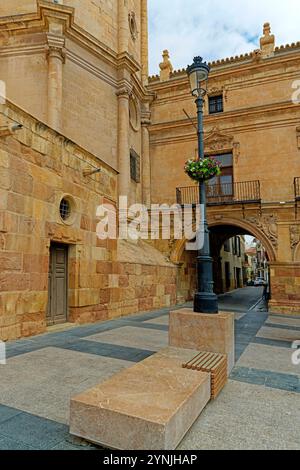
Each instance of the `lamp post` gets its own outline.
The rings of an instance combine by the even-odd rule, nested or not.
[[[199,183],[199,201],[202,205],[202,212],[203,246],[199,252],[197,258],[197,291],[194,298],[194,311],[198,313],[214,314],[218,313],[218,300],[217,296],[214,292],[213,269],[213,261],[210,255],[210,246],[209,231],[207,217],[206,184],[204,180]],[[195,57],[192,65],[187,68],[187,72],[190,82],[192,95],[196,97],[197,114],[198,120],[197,132],[198,136],[198,156],[199,160],[204,159],[204,140],[203,117],[204,97],[206,93],[208,76],[210,71],[209,65],[203,61],[201,57]]]

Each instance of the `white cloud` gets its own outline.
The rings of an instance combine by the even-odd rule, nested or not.
[[[155,74],[159,72],[158,65],[161,61],[161,56],[163,49],[168,49],[175,69],[183,68],[190,63],[195,55],[201,55],[207,60],[219,59],[248,52],[258,48],[259,38],[262,34],[263,23],[270,22],[272,31],[275,35],[277,45],[300,41],[299,23],[300,13],[300,0],[286,0],[282,2],[278,0],[220,0],[148,0],[149,7],[150,53],[150,73]]]

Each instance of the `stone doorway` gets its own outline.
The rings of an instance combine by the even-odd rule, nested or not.
[[[48,302],[46,322],[47,320],[47,326],[55,325],[67,322],[68,314],[68,245],[66,245],[55,243],[51,243],[50,248],[49,276],[48,289]]]

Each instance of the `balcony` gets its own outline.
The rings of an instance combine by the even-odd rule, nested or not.
[[[207,185],[207,204],[210,206],[240,204],[261,203],[260,181],[252,181],[232,183],[226,183],[214,185]],[[199,192],[198,185],[177,188],[177,203],[181,205],[199,204]]]
[[[296,202],[297,201],[300,201],[300,177],[296,177],[294,180],[295,197]]]

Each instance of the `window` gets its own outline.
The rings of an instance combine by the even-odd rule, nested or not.
[[[223,112],[223,95],[219,95],[217,96],[213,96],[209,97],[209,114],[214,114]]]
[[[224,248],[225,252],[231,253],[229,252],[231,252],[231,248],[230,239],[228,239],[224,244]]]
[[[241,242],[239,237],[234,237],[232,240],[233,254],[236,256],[241,257]]]
[[[240,259],[241,255],[241,242],[240,237],[236,237],[237,249],[237,255]]]
[[[137,183],[140,183],[140,158],[138,154],[132,149],[131,148],[130,155],[130,171],[131,179]]]
[[[71,205],[68,199],[64,198],[63,198],[60,203],[60,215],[62,219],[63,220],[65,221],[69,219],[71,214]]]
[[[222,166],[222,170],[221,175],[212,179],[208,181],[209,193],[208,193],[210,197],[223,195],[224,196],[233,196],[233,159],[232,152],[228,154],[218,155],[212,155],[210,156],[221,162]]]

